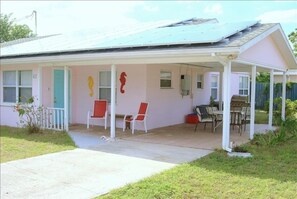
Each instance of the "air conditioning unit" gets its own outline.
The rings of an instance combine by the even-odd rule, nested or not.
[[[190,94],[191,82],[191,77],[188,75],[181,75],[181,95],[184,96],[188,95]]]

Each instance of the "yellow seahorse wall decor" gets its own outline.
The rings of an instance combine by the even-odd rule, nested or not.
[[[94,83],[93,77],[91,76],[89,76],[88,79],[88,86],[90,91],[89,96],[91,96],[92,97],[94,93],[93,89]]]

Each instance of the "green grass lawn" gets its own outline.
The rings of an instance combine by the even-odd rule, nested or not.
[[[36,134],[29,134],[26,129],[16,128],[1,126],[1,154],[0,159],[1,163],[2,163],[14,160],[26,158],[40,155],[50,153],[57,152],[70,149],[74,149],[75,145],[71,139],[66,132],[62,132],[46,131],[42,133]]]
[[[297,194],[297,137],[284,144],[271,147],[267,146],[246,145],[247,149],[255,156],[252,158],[229,158],[224,151],[217,151],[196,161],[178,166],[174,168],[138,182],[113,191],[108,194],[97,198],[139,198],[143,199],[150,198],[296,198]]]
[[[258,124],[268,124],[268,115],[266,111],[260,110],[256,110],[255,113],[255,123]]]
[[[262,110],[255,110],[255,123],[258,124],[268,124],[268,113],[266,111]],[[297,114],[296,112],[295,117],[297,120]]]

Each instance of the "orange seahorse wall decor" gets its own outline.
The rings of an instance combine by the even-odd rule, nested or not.
[[[123,93],[125,93],[124,86],[125,86],[127,74],[124,72],[122,72],[120,76],[120,80],[119,78],[121,84],[120,88],[120,92]]]
[[[94,93],[93,88],[94,84],[94,81],[91,75],[90,77],[89,75],[88,80],[88,86],[90,91],[89,96],[91,96],[92,97]]]

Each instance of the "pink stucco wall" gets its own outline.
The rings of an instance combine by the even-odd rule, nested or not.
[[[116,113],[122,114],[129,113],[136,114],[138,110],[140,102],[144,101],[149,102],[148,121],[148,129],[149,129],[176,124],[184,122],[185,115],[191,113],[194,106],[204,103],[200,98],[196,98],[195,94],[182,97],[180,93],[180,74],[186,74],[191,75],[193,86],[196,85],[196,74],[197,70],[176,66],[178,65],[117,65],[117,94]],[[81,66],[71,67],[72,75],[72,123],[86,123],[86,116],[88,110],[92,109],[94,99],[98,98],[98,81],[99,71],[110,70],[110,66],[87,66],[88,70]],[[160,89],[160,70],[172,71],[172,89]],[[127,76],[124,95],[119,90],[120,85],[119,78],[121,72],[125,72]],[[95,92],[93,97],[89,97],[88,80],[89,75],[93,77],[95,84],[94,89]],[[122,121],[118,120],[116,123],[118,127],[122,127]],[[137,125],[136,129],[143,129],[143,125]],[[205,96],[208,94],[200,93],[201,96]],[[197,92],[192,87],[192,93]],[[205,87],[204,91],[209,92],[207,88]],[[103,121],[101,121],[101,125],[103,125]],[[209,102],[209,96],[207,98]]]
[[[231,83],[230,96],[232,97],[234,95],[239,95],[239,78],[242,74],[243,75],[245,76],[249,74],[247,73],[232,73],[231,76]]]
[[[219,79],[220,77],[220,73],[218,72],[206,72],[202,73],[200,70],[196,72],[193,77],[193,104],[196,105],[202,105],[209,104],[210,100],[211,91],[210,86],[211,88],[211,76],[214,75],[218,75]],[[245,75],[250,75],[247,73],[232,73],[231,76],[232,84],[231,82],[230,96],[235,95],[239,95],[239,77],[242,75],[247,76]],[[203,74],[204,82],[204,87],[201,89],[197,89],[196,86],[196,79],[195,79],[197,74]],[[220,78],[218,84],[219,89],[220,89]],[[222,89],[224,89],[224,85],[222,85]],[[219,90],[218,91],[218,98],[219,96]]]
[[[138,110],[140,102],[144,101],[149,102],[148,121],[148,129],[183,123],[187,114],[192,113],[194,107],[198,105],[209,103],[210,91],[210,80],[212,74],[220,74],[217,72],[209,72],[205,69],[200,69],[187,67],[174,64],[172,65],[164,64],[154,65],[117,65],[117,74],[116,113],[123,114],[136,114]],[[110,71],[110,66],[70,66],[69,68],[71,75],[71,84],[70,88],[71,92],[70,122],[73,124],[77,123],[86,124],[87,112],[92,109],[94,100],[98,98],[98,91],[99,71]],[[56,67],[42,67],[42,105],[49,107],[53,107],[53,71]],[[15,126],[18,119],[17,114],[12,111],[12,106],[2,104],[1,109],[1,125]],[[160,71],[172,71],[172,88],[168,89],[164,89],[160,88]],[[180,91],[181,75],[189,75],[191,79],[190,95],[182,96]],[[22,69],[33,69],[33,95],[38,97],[38,80],[36,77],[38,70],[38,66],[22,67]],[[231,95],[238,94],[238,87],[239,85],[238,74],[232,74],[232,82]],[[127,74],[125,89],[125,94],[120,93],[120,83],[119,79],[122,72]],[[94,80],[94,95],[89,97],[88,78],[90,75]],[[197,74],[203,74],[204,81],[204,85],[202,89],[197,89],[196,85],[197,79]],[[122,121],[117,119],[116,124],[118,128],[122,127]],[[143,129],[143,125],[137,125],[135,129]],[[17,67],[10,67],[11,70],[20,69]],[[103,126],[103,121],[100,121],[96,123]]]
[[[181,97],[183,96],[180,93],[180,75],[188,72],[184,70],[181,70],[179,66],[173,65],[149,65],[147,71],[148,69],[147,77],[148,81],[147,86],[147,98],[150,103],[150,108],[148,124],[151,128],[155,128],[165,126],[176,124],[183,123],[185,115],[192,112],[192,99],[190,95]],[[160,88],[160,70],[168,71],[172,72],[172,88],[166,89]]]
[[[193,101],[193,106],[205,104],[208,104],[210,99],[211,90],[210,89],[210,83],[211,73],[199,70],[199,71],[196,69],[193,75],[192,79],[193,79],[192,83]],[[202,73],[204,81],[203,82],[203,89],[197,88],[196,81],[197,83],[197,77],[198,73],[200,76]]]
[[[92,110],[94,100],[98,98],[98,89],[99,71],[110,71],[110,66],[79,66],[75,67],[72,67],[72,119],[72,123],[86,123],[87,115],[88,110]],[[117,79],[116,108],[116,113],[123,114],[128,113],[132,113],[136,114],[138,110],[139,105],[141,101],[146,101],[146,66],[142,65],[117,65]],[[126,72],[127,75],[126,79],[125,92],[124,94],[120,93],[120,86],[119,77],[122,72]],[[94,95],[89,97],[88,79],[90,75],[94,80]],[[116,121],[117,125],[120,126],[122,125],[121,121]],[[86,67],[88,68],[86,71]],[[103,120],[101,123],[103,124]]]
[[[18,126],[19,120],[19,118],[18,113],[14,112],[14,110],[13,106],[9,105],[7,106],[5,105],[1,105],[0,116],[1,118],[0,123],[1,127],[3,125],[11,126],[15,127]]]
[[[271,66],[275,66],[277,68],[282,69],[284,68],[282,67],[287,65],[285,60],[283,56],[282,57],[282,52],[279,50],[271,36],[268,36],[241,54],[240,54],[239,58],[241,58],[247,61],[255,62],[256,63],[261,64],[265,63]]]

